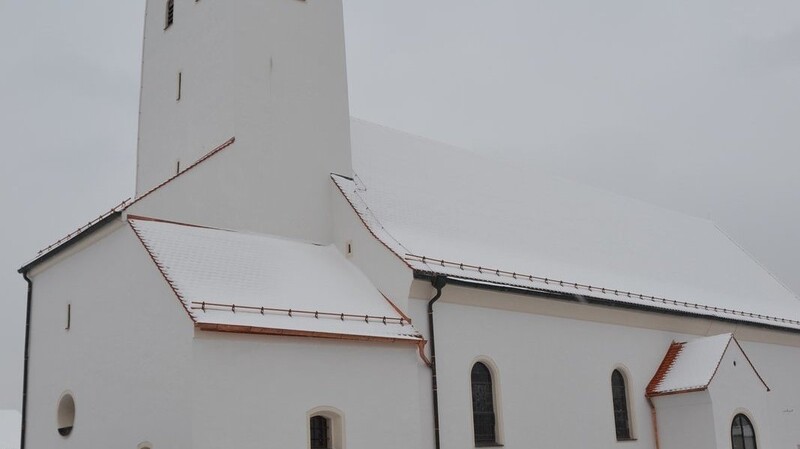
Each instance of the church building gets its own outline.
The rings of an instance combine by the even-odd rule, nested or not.
[[[800,449],[800,300],[709,221],[691,217],[349,117],[342,0],[147,0],[135,196],[45,249],[19,270],[28,282],[22,448],[239,449],[459,449],[472,448],[741,449]]]

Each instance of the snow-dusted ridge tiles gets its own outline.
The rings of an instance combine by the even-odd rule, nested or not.
[[[406,317],[399,313],[356,267],[351,264],[334,246],[325,246],[265,235],[201,227],[130,216],[129,223],[196,324],[200,329],[338,338],[348,336],[366,339],[421,342],[423,338]]]
[[[768,392],[769,388],[760,376],[732,334],[728,333],[709,337],[699,338],[689,342],[672,342],[659,368],[647,387],[646,395],[650,397],[707,390],[712,381],[725,354],[732,342],[745,354],[745,359],[761,381]]]

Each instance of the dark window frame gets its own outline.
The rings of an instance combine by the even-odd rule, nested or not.
[[[332,441],[331,428],[332,424],[331,419],[323,415],[314,415],[309,418],[309,441],[310,439],[309,445],[310,449],[332,449]]]
[[[476,362],[471,369],[471,389],[473,420],[473,434],[475,446],[480,447],[500,446],[498,439],[498,427],[497,422],[495,384],[493,377],[492,369],[485,363],[481,362]]]
[[[614,417],[615,431],[617,441],[629,441],[634,439],[633,437],[630,416],[630,407],[627,389],[627,379],[624,373],[619,369],[614,369],[611,376],[612,404]]]
[[[756,432],[751,420],[744,414],[740,413],[733,417],[731,425],[731,447],[734,449],[757,449],[757,441]],[[749,427],[750,435],[746,434]]]
[[[166,9],[165,14],[166,12],[165,23],[165,30],[171,26],[174,22],[174,0],[167,0],[166,5]]]

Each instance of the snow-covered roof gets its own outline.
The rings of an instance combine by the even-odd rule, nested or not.
[[[421,341],[422,337],[403,314],[396,309],[370,282],[366,277],[333,246],[323,246],[264,235],[207,228],[129,216],[131,226],[192,318],[201,329],[339,338]]]
[[[690,342],[672,342],[660,366],[646,389],[646,395],[650,397],[704,390],[708,388],[716,373],[723,357],[732,342],[741,350],[732,334],[728,333],[715,336],[699,338]],[[755,367],[750,364],[751,368],[755,371]],[[764,382],[765,388],[769,389]],[[749,362],[745,354],[745,359]],[[760,378],[756,370],[756,375]]]
[[[800,329],[800,300],[746,254],[710,221],[694,218],[532,170],[525,166],[509,165],[456,148],[357,120],[351,124],[355,179],[332,176],[337,185],[372,232],[414,270],[468,281],[586,296],[631,305]]]
[[[15,410],[0,410],[0,449],[18,449],[20,444],[21,428],[21,416],[19,412]]]
[[[90,234],[96,229],[128,209],[133,205],[175,180],[194,168],[235,143],[235,138],[233,137],[210,151],[199,159],[157,185],[134,198],[128,198],[97,217],[44,248],[38,251],[35,257],[18,270],[24,273],[37,264],[77,241],[82,237]]]

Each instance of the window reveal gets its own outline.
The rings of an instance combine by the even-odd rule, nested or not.
[[[752,423],[744,414],[739,414],[734,417],[731,430],[732,449],[757,449],[755,433]]]
[[[330,449],[330,432],[328,419],[323,416],[316,415],[310,418],[310,449]]]
[[[485,364],[478,362],[473,366],[471,374],[474,438],[476,445],[493,445],[497,443],[496,434],[496,423],[493,386],[491,373],[489,369]]]
[[[629,416],[629,410],[625,382],[625,378],[619,370],[613,370],[611,381],[612,390],[613,406],[616,435],[617,440],[627,440],[631,439],[631,434]]]

